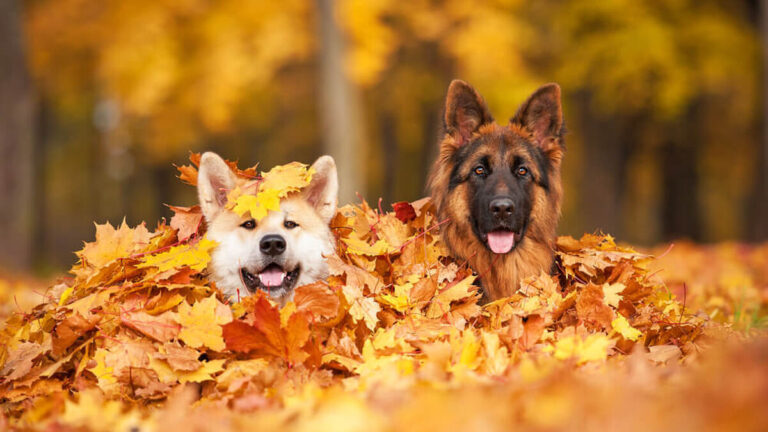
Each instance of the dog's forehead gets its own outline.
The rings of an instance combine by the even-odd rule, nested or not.
[[[530,137],[526,135],[516,128],[503,127],[497,126],[493,128],[482,129],[480,134],[472,144],[473,148],[467,150],[474,155],[474,160],[487,159],[491,165],[509,164],[519,159],[530,160],[534,158],[533,152],[534,148],[532,144],[529,140]]]

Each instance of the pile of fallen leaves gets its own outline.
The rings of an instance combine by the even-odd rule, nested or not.
[[[527,279],[512,297],[481,305],[476,273],[449,258],[439,239],[440,224],[429,200],[396,204],[390,213],[363,204],[341,208],[331,224],[337,239],[337,256],[329,258],[331,277],[296,289],[294,300],[281,309],[260,293],[232,304],[204,276],[215,242],[206,238],[199,208],[172,207],[176,216],[155,228],[97,225],[95,240],[79,251],[72,278],[50,288],[43,303],[9,318],[2,329],[0,357],[0,425],[23,430],[158,430],[195,425],[196,430],[288,429],[299,430],[427,430],[431,428],[493,430],[523,427],[540,431],[568,427],[579,430],[689,428],[754,427],[768,424],[767,414],[756,411],[768,401],[767,342],[743,335],[680,302],[650,268],[652,257],[616,244],[609,235],[558,238],[555,273]],[[240,193],[230,198],[248,197],[249,208],[274,206],[274,196]],[[724,338],[748,342],[725,349],[706,349]],[[186,182],[195,183],[194,165],[179,168]],[[252,169],[238,172],[241,176],[265,178]],[[724,374],[738,361],[738,373]]]
[[[723,243],[715,245],[698,245],[688,242],[681,242],[651,251],[660,257],[651,263],[651,270],[663,275],[667,287],[691,310],[702,311],[714,321],[725,323],[742,332],[751,333],[768,327],[768,243],[760,245],[749,245],[733,243]]]

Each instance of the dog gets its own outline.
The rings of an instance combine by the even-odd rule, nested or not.
[[[460,80],[454,80],[449,87],[445,103],[444,134],[439,144],[439,154],[430,172],[428,190],[437,208],[438,218],[447,221],[441,232],[444,242],[455,257],[468,263],[479,275],[486,299],[493,300],[510,296],[518,289],[519,281],[527,277],[550,271],[553,265],[557,223],[559,219],[562,199],[561,164],[565,149],[560,87],[556,84],[547,84],[538,89],[523,103],[507,125],[498,125],[494,120],[483,98],[472,86]]]
[[[210,278],[228,298],[235,300],[254,294],[258,290],[264,291],[275,301],[282,306],[292,299],[295,287],[326,279],[329,271],[326,257],[335,253],[334,238],[328,225],[336,212],[338,196],[338,182],[336,166],[332,156],[321,156],[312,166],[314,173],[308,186],[281,199],[279,211],[271,211],[257,223],[248,212],[243,217],[227,208],[227,194],[237,186],[241,186],[247,181],[237,177],[221,157],[214,153],[208,152],[201,157],[198,176],[198,192],[201,209],[207,225],[207,236],[218,243],[214,250],[208,267]]]

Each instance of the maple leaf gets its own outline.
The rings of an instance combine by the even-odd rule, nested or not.
[[[6,381],[13,381],[23,377],[30,371],[33,365],[33,360],[44,352],[41,345],[33,342],[22,342],[13,350],[8,355],[4,365],[0,370],[0,374]]]
[[[437,294],[432,300],[432,302],[427,310],[427,317],[432,318],[438,318],[450,311],[450,305],[452,301],[462,300],[475,295],[478,290],[472,285],[477,276],[471,275],[455,283]]]
[[[261,190],[255,195],[240,193],[237,188],[230,193],[230,199],[235,197],[231,208],[237,215],[242,216],[248,213],[258,222],[265,217],[269,211],[280,211],[280,191],[276,189],[265,189]]]
[[[362,240],[354,238],[344,238],[343,241],[347,246],[347,252],[359,255],[363,255],[375,257],[376,256],[389,254],[397,252],[399,249],[389,244],[383,239],[378,240],[373,244],[369,244]]]
[[[618,308],[622,297],[619,293],[623,292],[626,287],[624,284],[616,283],[618,284],[603,284],[603,291],[606,303],[614,308]]]
[[[363,321],[370,330],[374,330],[378,322],[377,314],[382,309],[376,301],[372,298],[363,296],[362,287],[356,286],[344,285],[342,288],[343,295],[350,306],[349,313],[356,323]]]
[[[114,387],[117,382],[117,379],[114,374],[114,368],[106,365],[106,358],[109,352],[106,349],[98,348],[93,356],[94,363],[96,364],[88,369],[94,374],[98,381],[100,387],[104,390]]]
[[[160,342],[167,342],[177,337],[181,329],[178,323],[178,314],[172,311],[168,311],[155,315],[140,310],[121,313],[120,318],[122,324],[156,340]],[[180,302],[183,299],[179,298]]]
[[[217,246],[216,242],[203,236],[197,243],[174,246],[167,251],[145,256],[137,267],[142,268],[153,267],[157,268],[159,272],[164,272],[174,269],[179,269],[185,266],[197,271],[201,271],[206,268],[210,260],[210,252]]]
[[[188,372],[195,371],[201,368],[201,363],[199,360],[201,353],[193,348],[185,347],[172,343],[165,343],[161,349],[162,351],[155,354],[154,357],[161,360],[165,360],[170,367],[176,371]]]
[[[594,361],[600,361],[606,359],[608,354],[608,349],[614,345],[609,338],[603,334],[589,334],[586,338],[582,338],[578,335],[573,335],[564,337],[556,341],[554,348],[550,346],[545,348],[546,351],[553,352],[555,358],[562,360],[571,358],[575,358],[579,364]]]
[[[623,337],[628,340],[637,341],[642,334],[643,333],[631,326],[625,317],[621,314],[617,314],[617,318],[611,322],[612,328],[617,332]]]
[[[73,343],[84,334],[95,327],[102,317],[93,315],[88,320],[76,312],[57,324],[52,340],[52,353],[56,356],[61,354]]]
[[[176,167],[179,172],[179,179],[183,182],[193,186],[197,186],[197,180],[198,172],[197,167],[199,167],[202,155],[199,153],[190,152],[190,156],[189,158],[192,165],[185,165]],[[236,161],[225,160],[226,163],[232,171],[236,173],[237,176],[244,178],[255,178],[257,175],[257,166],[250,167],[243,170],[239,169]]]
[[[279,191],[279,197],[284,197],[289,193],[298,191],[309,185],[315,169],[298,162],[292,162],[288,164],[276,166],[269,171],[262,174],[263,181],[260,185],[260,190],[274,190]]]
[[[304,313],[296,311],[295,306],[280,311],[263,295],[257,295],[255,300],[251,301],[252,307],[250,311],[250,323],[235,321],[224,326],[224,337],[228,349],[238,352],[260,352],[283,358],[291,364],[302,363],[310,356],[305,348],[310,336],[309,322]]]
[[[169,208],[174,211],[174,215],[171,219],[170,226],[178,231],[178,239],[183,242],[198,232],[203,218],[202,212],[200,206],[196,205],[192,207],[184,207],[172,206],[168,205]]]
[[[142,224],[132,229],[123,221],[120,226],[116,229],[108,222],[102,225],[96,224],[96,240],[90,243],[86,243],[83,249],[77,253],[83,263],[96,267],[102,267],[110,262],[120,258],[127,258],[134,254],[143,251],[150,243],[151,235],[144,224]]]
[[[181,327],[178,337],[189,346],[195,348],[207,347],[215,351],[223,351],[226,347],[222,335],[222,325],[232,321],[232,314],[228,307],[220,303],[213,297],[208,297],[191,305],[185,302],[179,306],[177,320]]]
[[[299,287],[295,290],[294,297],[294,301],[298,311],[303,312],[314,322],[324,319],[330,319],[336,317],[339,313],[340,302],[338,295],[331,290],[324,282],[317,282],[312,284]]]

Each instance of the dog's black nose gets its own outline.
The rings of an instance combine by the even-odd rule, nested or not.
[[[489,207],[491,212],[495,218],[502,219],[511,216],[514,209],[514,205],[511,199],[507,198],[496,198],[491,201]]]
[[[273,256],[282,254],[286,248],[286,244],[285,240],[281,235],[267,235],[262,238],[260,242],[260,249],[264,254]]]

